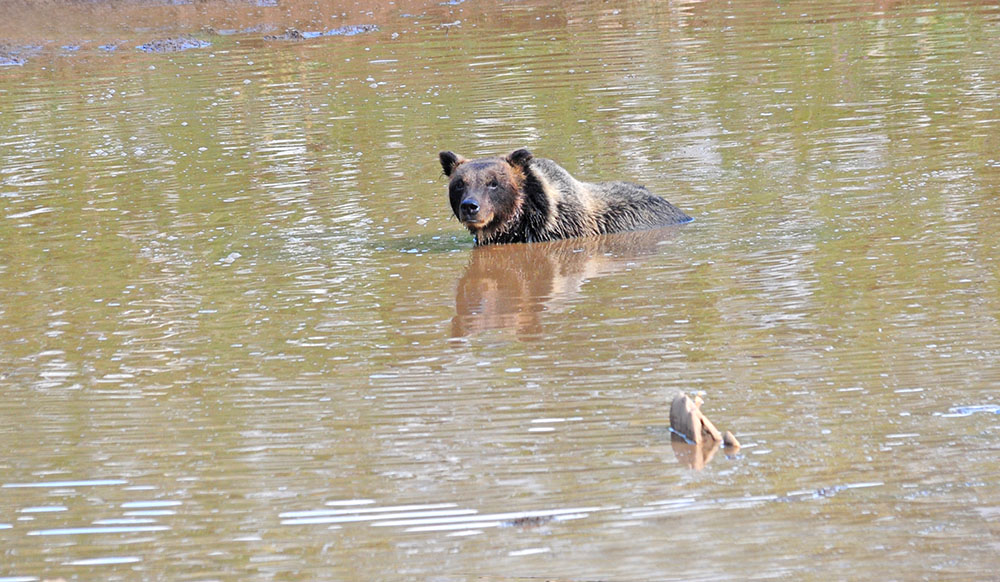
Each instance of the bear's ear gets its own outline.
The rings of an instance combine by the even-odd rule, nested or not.
[[[443,151],[438,154],[442,166],[444,174],[449,177],[451,176],[457,166],[467,161],[465,158],[450,151]]]
[[[526,168],[533,158],[533,154],[527,149],[524,148],[516,150],[507,156],[506,160],[510,165],[523,168]]]

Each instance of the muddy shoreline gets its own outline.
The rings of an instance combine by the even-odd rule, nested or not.
[[[379,1],[362,3],[343,0],[46,0],[33,1],[25,0],[0,7],[0,67],[20,67],[37,58],[135,51],[150,53],[166,53],[209,48],[220,37],[235,37],[264,42],[292,42],[331,37],[351,37],[385,30],[387,24],[404,18],[408,21],[443,18],[453,19],[454,12],[463,10],[462,1],[445,2],[420,0]]]

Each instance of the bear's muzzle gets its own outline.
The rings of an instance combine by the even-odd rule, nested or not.
[[[474,200],[470,198],[462,201],[459,208],[459,218],[462,222],[471,224],[480,222],[480,204]]]

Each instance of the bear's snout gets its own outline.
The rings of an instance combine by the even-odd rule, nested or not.
[[[470,198],[467,198],[460,203],[460,220],[467,222],[474,222],[478,220],[478,215],[480,210],[480,206],[478,202]]]

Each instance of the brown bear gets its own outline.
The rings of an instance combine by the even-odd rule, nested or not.
[[[652,194],[643,186],[625,182],[586,183],[577,180],[552,160],[534,157],[528,149],[518,149],[504,158],[497,157],[468,160],[450,151],[443,151],[439,155],[444,174],[449,177],[449,197],[454,214],[473,234],[476,245],[547,241],[582,236],[646,229],[691,221],[690,217],[669,202]]]

